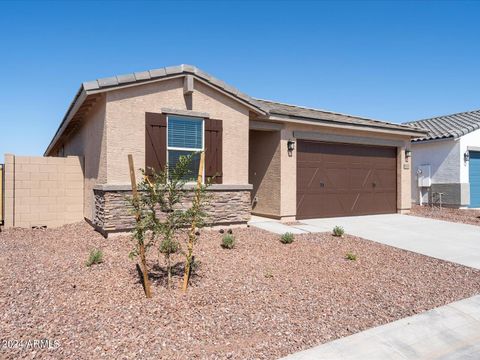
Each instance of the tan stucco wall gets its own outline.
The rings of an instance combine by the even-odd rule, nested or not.
[[[211,118],[223,120],[223,184],[238,185],[248,184],[254,170],[260,165],[261,158],[255,158],[250,161],[251,170],[249,175],[249,158],[257,154],[256,146],[251,139],[249,148],[249,108],[226,95],[195,79],[193,95],[184,96],[184,77],[179,77],[158,82],[112,90],[104,94],[90,112],[83,123],[70,138],[64,141],[64,155],[82,155],[85,160],[84,171],[85,175],[84,216],[92,221],[94,209],[93,186],[99,184],[130,184],[127,154],[133,154],[136,169],[145,167],[145,112],[161,112],[163,108],[208,113]],[[326,134],[367,137],[400,141],[398,163],[398,192],[397,207],[400,212],[410,209],[410,165],[404,158],[404,149],[410,146],[409,137],[375,132],[336,128],[332,127],[290,123],[284,125],[283,129],[276,133],[277,139],[271,138],[264,145],[270,150],[278,140],[279,145],[267,167],[265,181],[256,185],[254,192],[261,200],[256,211],[292,220],[296,213],[296,150],[290,153],[287,150],[287,141],[294,138],[294,131],[316,132]],[[267,194],[271,194],[266,202]],[[141,175],[137,172],[139,180]]]
[[[83,180],[82,159],[78,157],[39,157],[17,156],[8,153],[5,157],[5,194],[6,198],[5,209],[5,227],[27,227],[40,226],[55,227],[83,220],[83,190],[84,184]]]
[[[107,150],[105,120],[106,96],[101,96],[95,105],[89,112],[78,130],[73,133],[68,139],[64,140],[63,147],[63,155],[67,156],[71,155],[82,156],[84,160],[84,185],[85,189],[84,194],[84,217],[93,221],[94,205],[93,187],[97,184],[103,184],[107,182]]]
[[[348,136],[369,137],[375,139],[385,139],[393,141],[399,141],[403,144],[398,147],[397,166],[397,210],[402,213],[407,212],[411,207],[410,197],[411,187],[411,164],[405,160],[405,148],[410,149],[410,138],[406,136],[376,133],[367,131],[362,131],[348,130],[330,127],[319,127],[310,125],[296,124],[285,124],[285,128],[281,132],[281,143],[280,147],[281,153],[281,216],[287,220],[292,220],[296,213],[296,150],[291,153],[287,152],[287,141],[290,139],[297,141],[294,137],[294,131],[306,131],[314,133],[330,134],[335,135],[344,135],[348,144]]]
[[[250,131],[249,159],[249,181],[253,186],[252,197],[252,201],[256,200],[253,204],[252,213],[259,215],[280,217],[281,191],[281,170],[280,161],[281,157],[280,150],[280,131]]]
[[[161,112],[162,108],[181,110],[190,110],[209,114],[211,118],[223,120],[223,183],[235,185],[242,184],[248,184],[248,155],[249,109],[236,101],[198,81],[194,81],[194,91],[192,97],[192,108],[188,109],[186,100],[183,93],[183,77],[160,82],[111,91],[107,93],[106,119],[107,139],[107,180],[109,184],[126,184],[130,183],[127,155],[132,153],[136,169],[145,167],[145,112]]]

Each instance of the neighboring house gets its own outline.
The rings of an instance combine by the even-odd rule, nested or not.
[[[152,167],[159,170],[166,164],[173,165],[180,155],[205,149],[206,155],[205,177],[218,175],[210,190],[213,196],[209,211],[213,222],[219,224],[246,223],[252,213],[288,221],[308,218],[404,212],[411,208],[411,173],[406,151],[410,146],[410,140],[426,133],[404,125],[394,124],[353,116],[256,99],[245,94],[193,66],[181,65],[91,81],[82,84],[46,152],[46,156],[80,155],[84,157],[84,217],[102,232],[122,231],[132,226],[132,217],[126,209],[125,196],[131,191],[127,155],[132,153],[137,168]]]
[[[480,208],[480,110],[478,110],[404,123],[428,132],[427,136],[412,140],[413,161],[412,182],[412,198],[415,203],[439,202],[439,193],[442,193],[442,202],[448,206],[457,207],[463,207]]]

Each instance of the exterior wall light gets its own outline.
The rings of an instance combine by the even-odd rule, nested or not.
[[[295,150],[295,141],[293,140],[288,140],[287,143],[287,148],[289,152],[290,152],[294,150]]]
[[[408,149],[406,149],[405,152],[405,156],[408,160],[409,157],[410,159],[412,155],[412,151]]]
[[[464,161],[467,162],[470,160],[470,157],[468,149],[464,154]]]

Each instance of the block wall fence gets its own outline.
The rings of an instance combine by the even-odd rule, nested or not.
[[[60,157],[46,157],[16,156],[12,154],[6,154],[4,168],[4,227],[55,227],[83,220],[83,193],[84,189],[83,162],[82,158],[76,156]]]

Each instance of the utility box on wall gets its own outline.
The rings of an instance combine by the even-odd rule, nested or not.
[[[419,188],[424,187],[430,187],[431,185],[431,166],[429,165],[421,165],[417,167],[417,172],[418,186]]]

